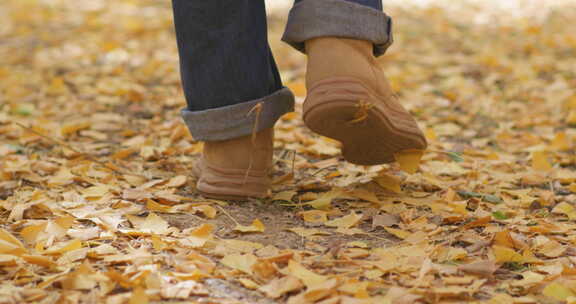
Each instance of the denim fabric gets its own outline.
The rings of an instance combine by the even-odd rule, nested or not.
[[[345,1],[353,3],[358,4],[372,8],[379,10],[381,10],[383,9],[382,4],[382,0],[343,0]],[[295,0],[295,2],[293,3],[297,4],[305,0]]]
[[[294,98],[291,92],[282,85],[278,70],[268,43],[266,15],[264,0],[172,0],[182,83],[187,106],[181,113],[194,139],[198,141],[211,141],[224,140],[248,135],[252,132],[257,121],[258,130],[272,127],[283,114],[294,110]],[[283,39],[300,51],[304,51],[304,41],[311,38],[325,36],[347,37],[372,41],[375,45],[375,54],[382,54],[391,41],[390,28],[390,19],[383,13],[381,0],[296,0]],[[254,108],[260,104],[260,117],[256,119]]]
[[[380,0],[298,0],[290,12],[287,25],[282,40],[286,42],[298,50],[305,53],[305,41],[314,38],[327,36],[365,40],[373,42],[375,56],[383,55],[392,43],[392,20],[382,10],[382,4]]]

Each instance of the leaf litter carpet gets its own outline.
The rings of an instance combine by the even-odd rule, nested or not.
[[[545,18],[498,18],[478,26],[469,22],[476,11],[473,6],[449,13],[439,8],[389,9],[396,20],[396,43],[381,62],[394,88],[421,125],[431,144],[415,174],[416,159],[407,159],[398,164],[365,168],[345,163],[338,155],[338,143],[312,134],[302,124],[299,113],[287,114],[277,126],[274,184],[270,199],[236,202],[211,201],[195,194],[195,181],[190,172],[202,146],[191,139],[178,114],[183,105],[169,2],[161,1],[57,1],[4,1],[0,6],[0,254],[0,303],[416,303],[576,303],[576,36],[576,9],[569,6],[554,10]],[[303,100],[305,57],[278,42],[284,20],[271,17],[271,39],[285,82]]]

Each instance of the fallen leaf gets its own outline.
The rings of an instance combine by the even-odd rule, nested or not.
[[[559,301],[565,301],[568,297],[572,297],[576,296],[576,294],[570,289],[556,282],[553,282],[549,284],[542,290],[542,294],[548,297],[555,299]]]
[[[414,174],[418,170],[421,159],[424,155],[424,151],[420,150],[406,150],[395,154],[394,156],[396,160],[399,164],[401,169],[407,173]]]
[[[324,283],[327,279],[327,277],[317,274],[307,269],[299,263],[293,260],[290,260],[287,267],[289,274],[297,278],[304,283],[309,290],[320,284]]]
[[[295,233],[302,237],[310,237],[316,235],[330,235],[330,233],[318,229],[314,229],[298,227],[293,227],[295,228],[291,228],[287,229],[287,230]]]
[[[289,275],[284,277],[274,279],[267,284],[259,288],[258,290],[263,293],[269,298],[276,299],[288,293],[299,290],[305,286],[300,282],[300,280],[293,276]]]
[[[222,264],[231,268],[236,269],[248,274],[253,274],[252,266],[257,262],[258,258],[252,254],[230,254],[223,257],[220,261]]]
[[[548,156],[546,152],[542,151],[535,151],[537,152],[532,152],[532,167],[534,170],[541,171],[550,171],[552,168],[552,166],[548,160]]]
[[[325,225],[329,227],[346,228],[350,228],[358,224],[362,218],[362,214],[358,214],[354,212],[351,212],[351,213],[345,216],[331,220],[326,222]]]
[[[390,175],[384,174],[382,174],[373,180],[379,185],[383,188],[387,190],[391,191],[394,193],[402,193],[401,186],[401,180],[398,178]]]
[[[250,226],[246,226],[238,224],[235,226],[234,230],[237,231],[245,233],[256,232],[263,232],[265,231],[265,227],[263,223],[258,219],[255,219]]]

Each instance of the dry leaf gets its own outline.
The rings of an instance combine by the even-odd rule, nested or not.
[[[399,164],[402,170],[410,174],[414,174],[418,170],[421,159],[424,155],[424,151],[420,150],[408,150],[395,154],[394,156],[396,160]]]
[[[307,269],[299,263],[293,260],[290,260],[288,266],[288,272],[293,276],[297,278],[304,283],[309,290],[323,283],[327,280],[327,277],[317,274]]]
[[[351,213],[345,216],[331,220],[326,222],[325,225],[329,227],[343,228],[347,229],[352,227],[358,224],[362,218],[362,214],[356,214],[355,212],[351,212]]]
[[[235,226],[234,230],[237,231],[245,233],[256,232],[263,232],[265,231],[265,227],[263,223],[258,219],[255,219],[250,226],[246,226],[238,224]]]

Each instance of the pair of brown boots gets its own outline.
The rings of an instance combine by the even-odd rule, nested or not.
[[[424,150],[427,145],[425,138],[412,117],[398,102],[382,71],[378,66],[374,57],[372,44],[367,41],[327,37],[312,39],[306,42],[306,50],[308,57],[307,73],[306,77],[307,97],[304,103],[303,118],[306,125],[314,132],[341,142],[343,157],[349,162],[361,165],[373,165],[394,162],[396,153],[408,150]],[[205,143],[202,158],[196,167],[198,179],[197,190],[206,197],[221,199],[244,199],[250,197],[262,198],[267,196],[270,185],[269,175],[272,165],[274,129],[267,129],[253,135],[229,140]]]

